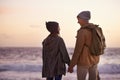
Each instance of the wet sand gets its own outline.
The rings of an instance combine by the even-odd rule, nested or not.
[[[46,79],[41,77],[41,73],[39,72],[21,72],[7,71],[3,71],[5,72],[0,72],[0,80],[46,80]],[[100,74],[101,80],[120,80],[120,74]],[[67,73],[66,76],[63,76],[62,80],[77,80],[76,73]],[[88,76],[87,75],[86,80],[88,80]]]

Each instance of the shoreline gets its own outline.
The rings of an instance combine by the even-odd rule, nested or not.
[[[22,72],[8,71],[3,71],[5,72],[0,72],[0,80],[45,80],[47,79],[43,78],[42,79],[41,72]],[[118,74],[100,74],[101,80],[120,80],[120,73]],[[69,73],[67,72],[65,76],[63,74],[62,80],[77,80],[77,77],[75,72],[73,73]],[[87,74],[86,80],[88,80],[88,76]]]

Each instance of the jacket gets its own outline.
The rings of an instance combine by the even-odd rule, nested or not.
[[[66,68],[65,63],[69,65],[70,61],[70,59],[65,45],[63,40],[60,36],[56,35],[49,35],[43,42],[42,56],[43,62],[42,73],[42,77],[53,77],[57,75],[61,75],[64,74],[64,76],[66,72]]]
[[[78,31],[77,35],[76,39],[77,37],[76,42],[75,49],[73,54],[72,59],[70,63],[70,66],[74,67],[75,65],[80,66],[88,66],[89,67],[98,63],[99,61],[99,56],[95,56],[91,55],[89,48],[86,46],[84,45],[88,45],[89,46],[93,44],[91,44],[92,36],[91,31],[88,31],[90,30],[80,28]],[[87,24],[81,27],[90,26],[91,28],[92,24],[89,23],[90,24]]]

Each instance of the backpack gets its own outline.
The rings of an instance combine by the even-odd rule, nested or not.
[[[98,28],[98,25],[94,25],[90,26],[91,25],[87,26],[86,26],[81,29],[86,29],[90,31],[91,31],[92,37],[92,41],[91,46],[89,46],[85,44],[85,47],[86,45],[89,49],[92,55],[97,56],[104,54],[104,50],[106,46],[105,42],[105,38],[103,34],[102,30],[99,26]]]

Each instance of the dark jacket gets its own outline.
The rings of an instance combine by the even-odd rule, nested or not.
[[[60,36],[56,35],[49,35],[43,42],[43,50],[42,55],[43,61],[42,76],[43,77],[53,77],[57,75],[61,75],[64,74],[65,76],[66,70],[65,63],[68,64],[69,64],[70,60],[66,47],[63,40]]]

